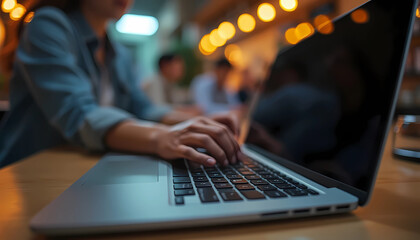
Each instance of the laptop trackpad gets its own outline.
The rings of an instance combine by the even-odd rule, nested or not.
[[[103,159],[90,171],[84,184],[82,185],[100,185],[117,184],[140,183],[149,183],[158,182],[159,172],[158,173],[159,165],[159,160],[145,156],[136,156],[114,155],[110,156],[107,156]]]

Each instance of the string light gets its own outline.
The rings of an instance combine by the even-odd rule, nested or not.
[[[268,22],[272,21],[275,17],[276,16],[276,12],[274,6],[271,4],[267,3],[263,3],[261,4],[260,4],[257,10],[258,17],[264,22]]]
[[[254,18],[252,15],[245,13],[241,15],[240,15],[237,22],[238,22],[238,26],[241,31],[248,33],[248,32],[252,32],[255,28],[256,23]]]
[[[314,22],[315,27],[317,30],[319,32],[323,34],[330,34],[334,31],[334,27],[333,23],[328,16],[322,14],[315,17]]]
[[[23,5],[19,4],[16,4],[15,8],[10,12],[10,19],[15,20],[13,21],[17,21],[20,20],[23,15],[25,14],[26,10],[26,9]]]
[[[210,34],[209,39],[211,44],[217,47],[223,46],[226,43],[226,39],[223,38],[219,35],[218,30],[219,29],[214,29]]]
[[[308,37],[314,33],[314,29],[312,25],[310,23],[306,22],[305,22],[298,25],[295,30],[295,34],[299,41],[307,37]]]
[[[225,21],[220,24],[218,28],[218,32],[221,37],[227,40],[232,39],[236,32],[234,25],[232,23]]]
[[[34,16],[34,12],[29,12],[26,16],[24,20],[25,23],[27,23],[31,22]]]
[[[16,0],[4,0],[2,3],[2,11],[6,13],[8,13],[12,11],[15,7],[17,3]]]
[[[369,15],[367,11],[363,9],[358,9],[350,14],[351,18],[355,23],[357,23],[362,24],[368,22],[369,18]]]
[[[296,35],[296,29],[294,28],[289,28],[285,33],[285,37],[288,43],[289,42],[291,44],[295,44],[299,42],[299,38]]]
[[[416,10],[416,17],[419,18],[420,18],[420,11],[418,7]]]
[[[297,9],[298,5],[298,1],[296,0],[280,0],[279,3],[280,6],[284,11],[291,12]]]
[[[201,45],[202,50],[208,53],[211,53],[215,51],[217,47],[211,44],[210,39],[210,38],[209,34],[205,34],[207,35],[204,35],[200,42],[200,47]]]

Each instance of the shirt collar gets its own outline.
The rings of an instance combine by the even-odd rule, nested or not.
[[[82,37],[82,38],[86,43],[90,51],[95,52],[95,51],[99,46],[100,40],[84,16],[81,11],[77,10],[70,13],[69,17],[73,23],[79,33]],[[110,56],[115,56],[115,49],[114,45],[107,35],[106,34],[105,41],[105,45],[107,50],[107,54],[110,54]]]

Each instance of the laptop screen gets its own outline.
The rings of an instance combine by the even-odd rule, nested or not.
[[[270,75],[264,83],[252,115],[252,122],[246,142],[274,155],[274,160],[292,162],[363,191],[369,191],[379,159],[384,136],[398,85],[398,81],[413,11],[413,1],[371,1],[331,23],[325,31],[317,32],[307,39],[290,48],[281,50],[272,66]]]

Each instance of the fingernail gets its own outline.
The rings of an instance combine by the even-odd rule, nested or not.
[[[229,165],[229,161],[226,159],[224,162],[224,166],[228,166]]]
[[[216,164],[216,163],[215,159],[207,159],[206,162],[208,165],[212,165]]]

